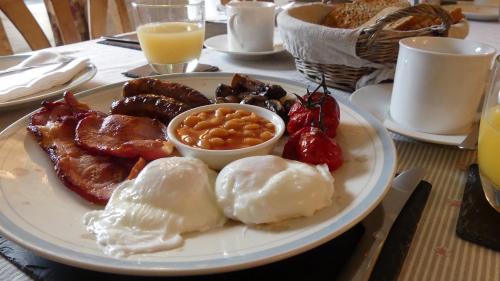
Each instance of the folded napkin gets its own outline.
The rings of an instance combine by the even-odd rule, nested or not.
[[[4,102],[34,94],[38,92],[46,90],[56,86],[64,84],[72,79],[76,75],[87,67],[88,59],[82,58],[70,58],[54,52],[46,51],[40,51],[31,56],[17,65],[7,70],[13,70],[25,67],[32,66],[45,65],[10,74],[0,75],[0,102]]]

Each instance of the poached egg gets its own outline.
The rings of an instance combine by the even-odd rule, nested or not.
[[[182,233],[200,231],[206,231],[223,225],[226,219],[217,205],[214,192],[216,173],[208,168],[201,160],[181,157],[171,157],[158,159],[148,164],[135,179],[126,181],[116,188],[104,210],[90,212],[85,215],[84,222],[89,232],[95,234],[97,242],[103,247],[106,254],[119,257],[133,254],[168,250],[180,246],[183,242]]]
[[[242,158],[231,163],[221,170],[216,181],[216,193],[217,201],[227,217],[249,224],[271,223],[302,216],[311,216],[318,210],[331,205],[334,188],[334,180],[326,165],[311,165],[271,155]]]

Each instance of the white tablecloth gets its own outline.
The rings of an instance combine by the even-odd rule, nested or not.
[[[399,281],[420,280],[464,281],[475,280],[500,281],[500,253],[460,240],[455,233],[455,226],[464,185],[467,167],[475,161],[475,152],[459,150],[455,147],[436,145],[413,141],[398,135],[394,135],[398,154],[398,172],[418,165],[428,170],[425,179],[432,183],[433,187],[412,244],[399,277]],[[107,84],[127,80],[119,73],[147,63],[140,51],[98,44],[94,40],[55,48],[59,51],[70,53],[74,56],[87,57],[98,67],[98,73],[94,79],[73,91],[77,92]],[[308,83],[295,69],[293,58],[286,53],[263,58],[259,60],[238,60],[212,50],[203,50],[201,62],[218,66],[222,71],[229,72],[252,73],[280,77]],[[500,50],[500,24],[492,23],[470,22],[470,34],[467,39],[485,42]],[[0,111],[0,130],[34,109],[35,104],[26,108],[11,110]],[[23,280],[28,278],[4,259],[0,257],[0,280]],[[344,100],[348,98],[348,92],[334,91],[335,95]]]

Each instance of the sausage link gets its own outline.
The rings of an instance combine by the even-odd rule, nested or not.
[[[175,99],[163,96],[151,95],[142,95],[136,96],[126,97],[120,100],[113,102],[111,106],[111,114],[120,114],[134,116],[144,116],[160,120],[160,121],[167,125],[175,116],[191,108],[185,104]]]
[[[201,93],[196,90],[184,85],[178,83],[163,81],[151,78],[141,78],[128,81],[124,84],[122,92],[123,97],[130,97],[140,95],[150,94],[159,95],[175,99],[191,107],[196,107],[211,104],[209,99]]]

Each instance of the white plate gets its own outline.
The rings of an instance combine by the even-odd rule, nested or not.
[[[70,90],[90,80],[94,77],[97,72],[97,68],[91,63],[89,63],[85,70],[84,70],[79,73],[68,82],[62,85],[56,86],[52,88],[42,91],[36,94],[20,98],[5,102],[0,102],[0,109],[9,108],[14,108],[22,105],[28,103],[61,95],[65,91]],[[20,63],[22,61],[29,57],[29,55],[15,55],[11,56],[0,56],[0,70],[3,70]]]
[[[497,21],[499,18],[499,6],[484,6],[469,4],[465,4],[463,5],[458,5],[444,6],[448,9],[455,8],[461,8],[462,12],[466,18],[470,20],[485,21]]]
[[[413,129],[405,127],[399,124],[390,117],[389,110],[393,84],[378,84],[361,88],[357,90],[351,95],[350,100],[352,103],[362,108],[370,113],[384,125],[389,130],[400,134],[406,136],[419,140],[432,143],[450,145],[458,145],[465,139],[466,135],[445,135],[431,134],[417,131]]]
[[[344,232],[361,220],[379,203],[387,191],[394,174],[396,165],[396,153],[391,137],[383,126],[367,113],[354,106],[341,103],[341,123],[337,140],[343,148],[346,160],[343,166],[334,173],[335,181],[334,203],[332,207],[323,209],[311,217],[291,220],[269,227],[250,227],[237,223],[229,223],[222,228],[208,232],[190,234],[181,248],[157,253],[134,255],[127,258],[118,259],[105,255],[95,242],[94,237],[86,232],[82,220],[83,214],[98,207],[86,202],[63,186],[54,173],[53,166],[47,155],[26,131],[29,117],[24,117],[0,133],[0,231],[5,237],[42,256],[63,263],[92,270],[139,275],[186,275],[229,271],[261,265],[301,253],[328,241]],[[195,74],[163,76],[167,80],[186,84],[212,97],[218,83],[230,84],[232,73],[196,73]],[[78,95],[79,100],[89,104],[95,109],[107,111],[111,102],[120,97],[122,82],[84,92]],[[282,85],[289,93],[305,93],[306,86],[293,81],[256,75],[251,75],[257,79]]]
[[[205,40],[204,44],[207,48],[211,49],[228,54],[232,56],[239,57],[255,57],[271,55],[285,51],[282,40],[278,32],[274,32],[274,41],[273,50],[267,51],[255,52],[233,51],[229,49],[228,44],[228,39],[227,34],[224,34],[212,37]]]

